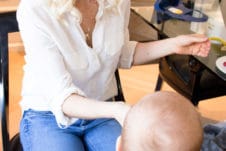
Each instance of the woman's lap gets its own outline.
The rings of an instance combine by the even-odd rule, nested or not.
[[[120,135],[121,127],[116,120],[110,119],[85,120],[80,120],[66,129],[61,129],[57,126],[54,115],[50,112],[41,111],[41,112],[31,110],[25,111],[25,113],[21,122],[20,131],[20,135],[23,147],[24,147],[24,151],[41,151],[39,150],[46,151],[65,151],[63,150],[72,151],[115,151],[116,138]]]
[[[116,150],[115,145],[116,147],[116,141],[121,132],[121,127],[116,120],[110,120],[108,121],[103,123],[92,129],[91,129],[85,133],[84,138],[84,142],[85,142],[87,147],[87,151],[114,151]]]

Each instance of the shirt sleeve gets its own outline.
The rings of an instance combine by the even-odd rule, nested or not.
[[[42,14],[43,9],[31,6],[33,5],[28,6],[28,3],[33,3],[32,1],[25,4],[25,0],[21,2],[24,3],[19,5],[17,12],[17,18],[19,25],[21,37],[22,37],[26,53],[25,58],[26,64],[24,68],[25,72],[25,77],[28,76],[30,77],[29,82],[25,83],[27,90],[28,91],[26,95],[31,95],[40,96],[46,100],[49,105],[49,108],[55,116],[58,126],[62,128],[66,127],[70,125],[76,121],[76,118],[71,118],[65,115],[62,110],[62,105],[66,98],[68,98],[73,92],[85,97],[85,93],[73,84],[72,78],[65,65],[64,59],[57,46],[54,42],[54,38],[48,34],[47,24],[49,24],[48,18],[45,18],[45,13]]]
[[[125,10],[124,11],[124,21],[125,21],[124,26],[124,44],[122,48],[122,51],[119,62],[119,67],[122,68],[130,68],[132,66],[134,54],[137,43],[136,41],[130,41],[129,29],[128,28],[130,17],[130,1],[126,0],[125,0],[122,6],[121,10]]]

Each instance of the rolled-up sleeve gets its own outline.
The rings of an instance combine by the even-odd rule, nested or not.
[[[119,66],[121,68],[131,68],[131,67],[133,63],[133,59],[135,51],[135,46],[136,48],[137,42],[135,41],[127,41],[125,45],[123,47],[122,52],[120,57]]]
[[[134,54],[137,43],[136,41],[130,41],[129,29],[128,28],[130,16],[130,1],[125,1],[124,5],[121,6],[124,8],[120,9],[125,11],[123,15],[124,15],[124,44],[122,48],[122,51],[119,62],[119,67],[122,68],[130,68],[132,66]]]
[[[86,96],[84,92],[74,84],[71,76],[67,69],[64,59],[53,39],[48,33],[45,28],[45,25],[41,22],[45,22],[45,18],[39,19],[44,16],[41,14],[36,14],[34,9],[31,11],[32,7],[23,5],[18,8],[17,15],[20,31],[23,40],[26,53],[25,58],[26,64],[24,67],[24,72],[23,89],[22,96],[30,96],[35,99],[36,98],[40,98],[44,99],[49,106],[49,110],[55,115],[57,123],[61,128],[66,127],[73,123],[77,119],[68,117],[63,113],[62,109],[62,105],[66,98],[68,98],[71,94],[75,93],[82,96]]]
[[[70,86],[70,83],[69,86],[65,88],[63,88],[61,92],[55,95],[53,95],[52,99],[49,100],[49,103],[50,109],[53,113],[55,116],[58,126],[62,128],[66,127],[70,125],[76,121],[78,119],[76,118],[72,118],[65,115],[62,111],[62,105],[66,98],[70,96],[73,92],[74,93],[85,96],[83,95],[85,95],[82,91],[77,88],[73,86]]]

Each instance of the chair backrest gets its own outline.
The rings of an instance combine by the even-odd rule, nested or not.
[[[1,113],[1,121],[3,148],[4,151],[8,151],[9,149],[9,135],[7,127],[8,115],[8,101],[9,97],[8,90],[8,33],[13,32],[17,32],[18,30],[18,26],[16,18],[16,12],[11,12],[7,13],[1,13],[0,16],[0,56],[1,60],[0,73],[1,78],[0,81],[0,93]]]
[[[118,101],[125,101],[125,97],[124,97],[121,83],[119,72],[120,71],[116,70],[115,75],[117,83],[118,94],[119,95],[115,96],[115,100]]]

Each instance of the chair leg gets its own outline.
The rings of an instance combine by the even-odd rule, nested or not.
[[[161,90],[162,85],[163,81],[160,75],[159,74],[157,81],[155,89],[155,91],[157,91]]]

